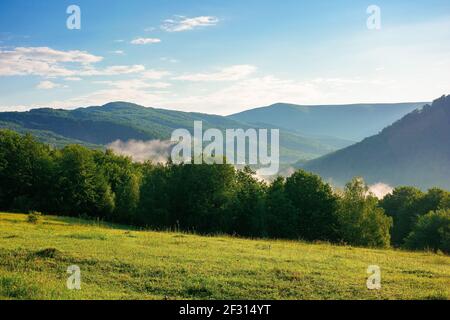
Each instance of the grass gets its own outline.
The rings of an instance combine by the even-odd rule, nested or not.
[[[0,213],[0,299],[450,299],[450,257],[426,252],[409,252],[397,250],[382,250],[337,246],[321,243],[315,244],[289,241],[251,240],[228,237],[204,237],[179,233],[138,231],[128,228],[90,222],[77,219],[43,216],[38,224],[28,223],[27,215]],[[367,277],[366,270],[369,265],[378,265],[382,269],[382,290],[368,290],[366,286]],[[65,285],[69,275],[66,271],[72,264],[81,268],[81,290],[68,290]]]

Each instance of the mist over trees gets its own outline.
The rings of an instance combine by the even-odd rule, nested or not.
[[[20,135],[10,130],[0,130],[0,210],[25,212],[35,210],[50,214],[99,219],[158,230],[177,230],[208,234],[224,233],[237,236],[294,239],[313,241],[317,240],[371,247],[388,247],[392,244],[417,249],[438,249],[448,252],[450,199],[449,192],[434,188],[425,193],[410,187],[400,187],[381,201],[369,194],[367,186],[361,178],[355,178],[340,192],[334,190],[318,176],[301,170],[286,178],[278,177],[271,184],[258,180],[250,167],[239,170],[230,165],[213,164],[209,165],[173,164],[133,163],[130,158],[117,155],[110,151],[93,150],[77,145],[70,145],[60,149],[54,149],[36,141],[31,135]]]

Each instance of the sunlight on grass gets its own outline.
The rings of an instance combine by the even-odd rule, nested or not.
[[[0,213],[0,299],[450,299],[450,257],[426,252],[356,248],[319,243],[313,244],[292,241],[250,240],[223,236],[217,237],[202,237],[194,235],[165,232],[147,232],[101,224],[77,219],[44,216],[38,224],[27,223],[26,215]],[[368,290],[366,286],[367,275],[366,270],[369,265],[379,265],[382,271],[382,289],[378,291]],[[66,289],[67,269],[71,264],[81,267],[82,289],[73,291]]]

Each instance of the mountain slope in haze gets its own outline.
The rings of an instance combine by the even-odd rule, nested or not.
[[[103,146],[118,140],[127,141],[132,139],[145,141],[158,139],[163,140],[169,139],[174,129],[185,128],[192,131],[194,121],[202,121],[204,130],[210,128],[216,128],[221,130],[241,128],[245,129],[258,126],[246,124],[226,117],[197,113],[191,113],[145,107],[125,102],[115,102],[100,106],[96,106],[71,110],[66,110],[46,108],[32,110],[28,112],[6,112],[0,113],[0,128],[8,128],[23,133],[29,132],[38,137],[41,141],[60,146],[70,143],[81,143],[90,146]],[[285,129],[280,129],[280,151],[282,163],[293,163],[302,158],[311,159],[339,149],[334,143],[330,141],[305,137]],[[266,125],[261,128],[271,128]]]
[[[265,107],[253,109],[229,116],[228,118],[243,122],[262,125],[266,123],[311,137],[333,139],[335,144],[340,139],[349,140],[355,142],[360,141],[364,138],[379,133],[382,129],[391,124],[410,112],[423,106],[427,102],[421,102],[417,103],[375,104],[333,105],[304,106],[280,103]],[[350,145],[351,143],[340,146],[342,147]]]
[[[370,183],[384,182],[394,186],[403,185],[413,185],[424,189],[436,186],[450,190],[450,95],[439,98],[430,105],[426,105],[421,109],[411,112],[400,120],[385,129],[377,135],[368,138],[359,143],[312,161],[303,166],[307,170],[318,173],[325,179],[331,179],[338,184],[342,184],[355,176],[362,176]]]

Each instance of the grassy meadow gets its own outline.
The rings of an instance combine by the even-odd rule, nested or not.
[[[221,236],[207,237],[180,233],[139,231],[130,228],[68,218],[44,216],[37,224],[28,223],[26,215],[0,213],[0,299],[450,299],[450,257],[441,254],[336,246],[324,243],[307,243],[290,241],[252,240]],[[82,290],[70,290],[66,289],[67,269],[71,264],[81,267]],[[368,275],[366,271],[369,265],[377,265],[381,267],[382,290],[367,290],[366,283]]]

